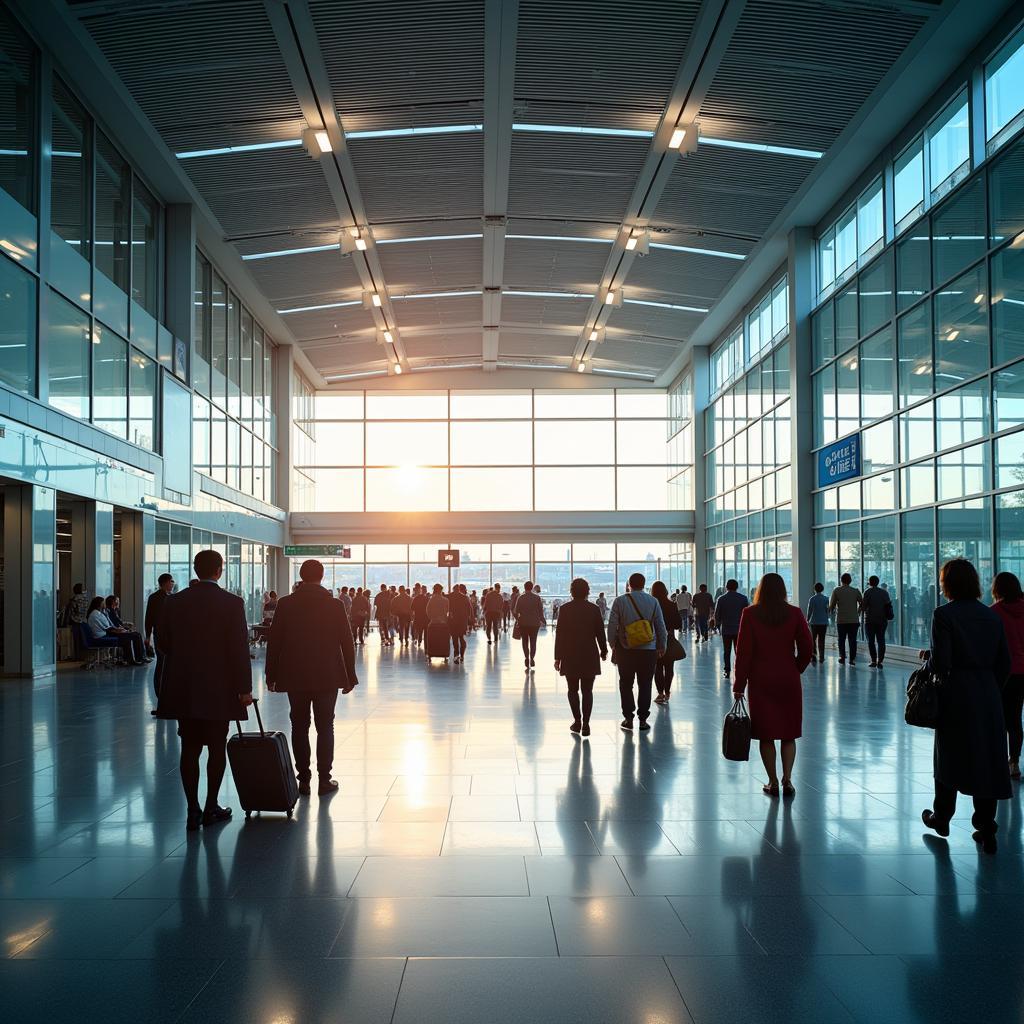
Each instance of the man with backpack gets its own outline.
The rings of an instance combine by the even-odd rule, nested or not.
[[[613,659],[618,666],[620,695],[623,718],[621,729],[632,732],[634,713],[638,720],[640,731],[647,731],[650,727],[647,720],[650,714],[652,683],[658,659],[664,655],[667,641],[667,631],[659,602],[644,590],[646,579],[641,573],[634,573],[629,577],[627,593],[616,598],[611,607],[607,629],[608,640],[613,649]],[[634,681],[638,692],[634,698]]]

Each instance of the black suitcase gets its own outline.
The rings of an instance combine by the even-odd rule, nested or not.
[[[260,733],[242,733],[241,722],[236,722],[238,732],[227,741],[227,752],[240,803],[248,820],[253,811],[284,811],[290,819],[298,797],[298,785],[287,739],[284,733],[277,731],[268,732],[264,730],[258,708],[258,702],[254,699],[253,704]]]
[[[438,658],[448,659],[451,655],[451,632],[447,623],[439,622],[428,624],[425,635],[425,646],[427,659]]]

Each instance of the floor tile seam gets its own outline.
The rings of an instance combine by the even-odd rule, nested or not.
[[[185,1019],[189,1011],[203,993],[220,973],[227,962],[227,958],[215,958],[217,961],[216,965],[210,975],[188,1002],[182,1010],[174,1019],[175,1024]]]
[[[688,1004],[676,978],[669,965],[667,956],[663,955],[660,959],[678,995],[691,1024],[695,1024],[696,1019]]]
[[[356,884],[356,883],[366,864],[368,857],[364,856],[353,878],[352,882],[346,892],[345,897],[346,899],[351,898],[351,893]]]
[[[553,910],[551,904],[551,896],[544,897],[549,913],[549,918],[551,925],[553,938],[557,957],[561,956],[553,915]]]
[[[636,896],[638,895],[631,885],[628,877],[623,868],[618,855],[612,855],[612,859],[615,863],[629,890],[632,896]]]
[[[405,957],[399,982],[396,992],[391,1015],[389,1019],[390,1024],[393,1024],[397,1011],[399,1001],[405,977],[409,963],[409,957]]]
[[[866,954],[873,956],[879,955],[862,941],[844,924],[822,904],[821,899],[830,897],[819,895],[808,895],[806,898],[816,905],[826,916],[838,925],[842,931],[849,935],[854,942],[864,950]],[[896,898],[905,898],[900,894],[896,894]],[[862,954],[846,954],[849,955],[864,955]],[[925,897],[915,897],[918,898],[927,898]]]

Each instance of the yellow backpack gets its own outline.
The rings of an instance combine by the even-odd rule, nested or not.
[[[653,642],[655,638],[655,631],[651,621],[643,617],[633,596],[629,593],[628,597],[639,618],[633,622],[626,624],[624,628],[626,648],[636,648],[644,646]]]

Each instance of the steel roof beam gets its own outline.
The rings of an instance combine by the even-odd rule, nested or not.
[[[697,117],[737,26],[746,0],[707,0],[702,6],[677,74],[668,102],[652,139],[649,151],[638,177],[623,219],[624,230],[619,232],[608,255],[600,283],[585,319],[573,357],[573,369],[577,368],[588,352],[590,332],[603,328],[611,314],[611,307],[604,302],[605,295],[612,290],[618,291],[623,287],[637,254],[626,249],[630,229],[648,227],[680,156],[678,151],[669,149],[669,140],[677,126],[690,126]]]
[[[485,19],[484,170],[483,275],[482,316],[482,354],[484,370],[496,371],[500,344],[501,310],[514,107],[515,68],[518,21],[518,0],[486,0]]]
[[[339,216],[339,232],[352,227],[359,228],[367,242],[366,251],[353,251],[350,255],[364,290],[381,296],[381,306],[369,309],[379,335],[390,330],[395,357],[408,370],[408,363],[359,187],[354,165],[349,154],[343,128],[340,122],[327,68],[307,0],[264,0],[265,9],[306,122],[310,128],[326,130],[331,144],[331,152],[320,154],[319,162]]]

